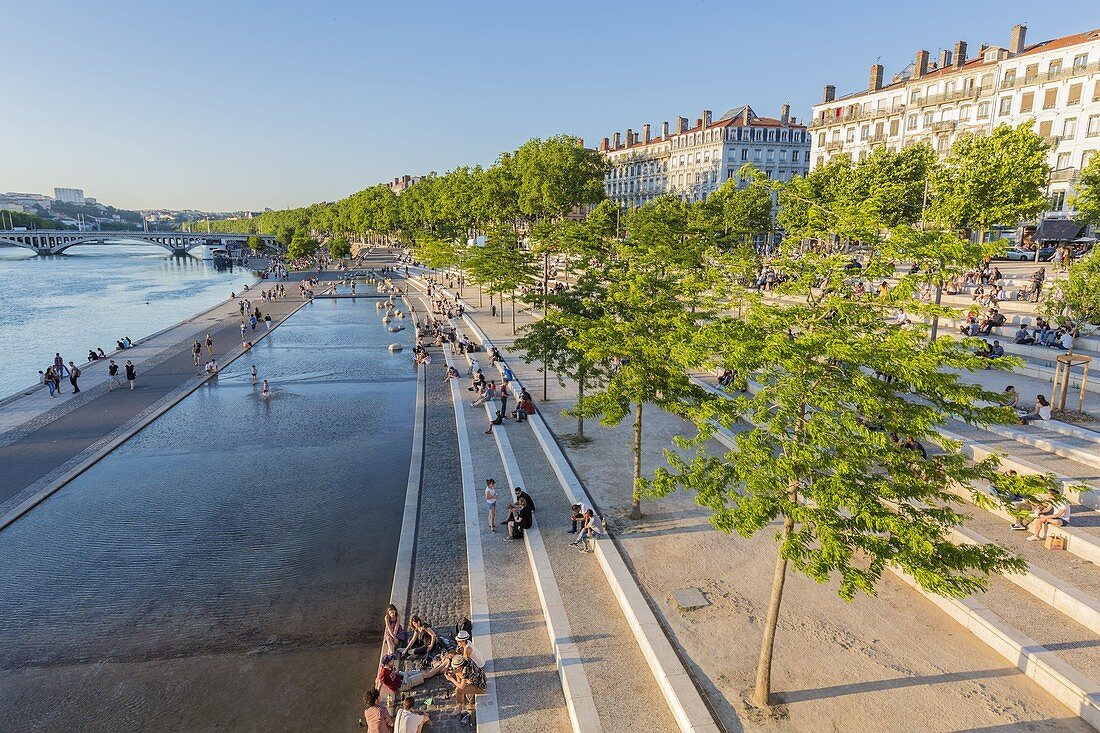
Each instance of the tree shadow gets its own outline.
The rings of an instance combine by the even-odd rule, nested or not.
[[[780,702],[789,704],[850,695],[899,689],[907,687],[932,685],[1018,675],[1023,674],[1016,668],[997,668],[993,669],[946,673],[937,675],[921,675],[853,683],[820,688],[777,692],[775,696]]]

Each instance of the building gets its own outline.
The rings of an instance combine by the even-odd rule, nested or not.
[[[874,148],[884,146],[892,150],[927,140],[943,156],[961,133],[989,134],[999,124],[1017,125],[1029,122],[1050,144],[1049,161],[1053,169],[1048,188],[1051,205],[1047,218],[1069,218],[1074,213],[1067,207],[1067,197],[1079,172],[1100,147],[1100,29],[1027,45],[1026,25],[1014,26],[1006,46],[982,45],[973,59],[967,57],[967,43],[959,41],[933,59],[925,49],[917,52],[914,61],[884,85],[882,65],[871,66],[867,89],[836,98],[834,85],[825,86],[822,102],[814,106],[810,126],[814,167],[842,153],[859,162]]]
[[[399,178],[394,178],[392,182],[387,184],[388,188],[395,194],[399,194],[406,190],[417,182],[421,178],[418,176],[403,175]]]
[[[749,105],[732,109],[717,119],[706,109],[691,127],[687,118],[679,117],[674,130],[665,122],[658,137],[653,137],[649,123],[643,125],[641,134],[627,128],[624,138],[619,131],[601,141],[600,150],[612,166],[604,181],[608,197],[620,205],[639,206],[665,194],[673,194],[692,201],[702,200],[726,181],[737,177],[737,172],[745,163],[751,163],[773,179],[785,181],[809,171],[810,143],[804,126],[789,114],[789,105],[783,105],[779,118],[760,117]]]
[[[82,205],[85,203],[85,197],[82,189],[68,188],[64,188],[54,187],[54,197],[56,201],[63,203],[68,203]]]

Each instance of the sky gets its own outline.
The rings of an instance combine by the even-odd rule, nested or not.
[[[210,211],[279,208],[333,200],[404,174],[442,172],[459,165],[487,164],[531,138],[569,132],[592,146],[615,132],[713,111],[715,115],[747,103],[760,115],[775,116],[786,101],[798,119],[807,116],[826,84],[836,84],[838,95],[866,86],[870,65],[881,59],[888,77],[909,63],[922,47],[933,54],[964,39],[974,54],[981,43],[1006,45],[1013,24],[1028,24],[1028,43],[1100,27],[1100,5],[1073,0],[926,1],[915,3],[698,0],[509,2],[470,0],[299,0],[7,1],[0,18],[4,75],[0,85],[0,190],[51,193],[54,186],[84,188],[85,195],[122,208],[192,208]]]

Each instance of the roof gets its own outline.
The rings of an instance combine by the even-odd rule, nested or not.
[[[1026,46],[1023,51],[1012,58],[1019,58],[1034,54],[1061,49],[1100,39],[1100,28],[1043,41]],[[981,67],[996,65],[999,61],[984,61],[983,53],[967,61],[960,67],[949,65],[930,71],[919,78],[923,80],[948,76],[954,73],[964,73],[976,70]],[[832,102],[820,104],[828,104],[862,96],[870,92],[867,88],[834,99]],[[912,78],[899,80],[881,88],[875,92],[887,91],[896,88],[903,88]],[[986,46],[986,50],[995,46]]]
[[[1039,241],[1072,241],[1080,235],[1085,226],[1069,219],[1044,219],[1040,223],[1035,233],[1035,239]]]
[[[652,137],[648,143],[643,140],[631,145],[623,143],[619,148],[609,146],[608,151],[621,150],[666,142],[676,135],[688,134],[706,129],[728,128],[735,125],[780,128],[785,127],[780,119],[774,118],[757,116],[749,105],[743,105],[731,109],[717,119],[712,119],[711,125],[704,125],[701,120],[695,125],[686,129],[682,132],[671,129],[669,136]],[[787,128],[794,130],[804,130],[807,126],[788,121]],[[749,120],[745,123],[744,116],[747,111]]]

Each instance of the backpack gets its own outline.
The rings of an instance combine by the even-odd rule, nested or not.
[[[455,627],[455,636],[457,636],[459,632],[464,631],[472,635],[472,623],[467,617],[463,617],[459,623]]]
[[[81,376],[81,372],[79,368],[74,367],[71,373],[71,375],[75,380],[75,378],[79,378]]]

